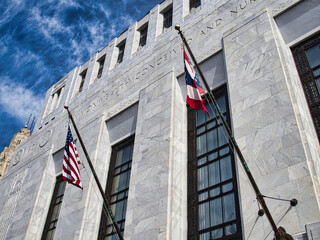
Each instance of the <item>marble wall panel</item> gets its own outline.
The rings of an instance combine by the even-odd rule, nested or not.
[[[248,162],[249,167],[263,193],[301,200],[299,205],[302,209],[305,203],[315,197],[314,187],[311,179],[308,175],[307,160],[304,146],[301,141],[302,131],[296,117],[296,107],[291,94],[291,87],[287,85],[288,77],[285,72],[291,61],[287,64],[278,50],[279,46],[277,32],[274,28],[274,23],[267,11],[256,15],[251,19],[235,28],[224,36],[224,48],[227,69],[234,128],[235,137],[240,139],[240,146]],[[296,234],[304,230],[303,224],[317,220],[319,216],[318,210],[301,221],[300,212],[295,208],[288,210],[268,200],[271,211],[278,224],[286,228],[291,234]],[[247,190],[248,184],[245,177],[240,177],[240,185],[242,210],[245,206],[253,201],[247,194],[251,192]],[[255,220],[247,211],[242,211],[243,215],[245,235],[249,236],[252,232],[250,226],[253,226]],[[265,232],[255,233],[257,238],[272,238],[270,225],[263,223]],[[240,176],[244,173],[240,171]],[[248,88],[251,83],[252,87]]]

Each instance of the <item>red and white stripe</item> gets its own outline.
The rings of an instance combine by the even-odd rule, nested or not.
[[[71,136],[71,140],[68,132],[67,140],[64,153],[63,166],[62,175],[62,179],[82,189],[83,189],[83,187],[80,178],[80,173],[78,165],[79,162],[80,164],[80,159],[75,145],[73,142],[72,136]],[[68,151],[65,150],[68,148]],[[71,134],[71,130],[70,133]]]

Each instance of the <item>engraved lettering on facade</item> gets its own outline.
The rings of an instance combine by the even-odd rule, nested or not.
[[[215,21],[216,25],[217,26],[218,26],[222,23],[222,19],[220,18]]]
[[[157,58],[157,65],[160,65],[162,62],[162,58],[161,56],[158,60]]]
[[[246,4],[240,3],[240,9],[243,10],[247,5],[247,1],[243,2]]]
[[[31,153],[31,151],[32,153],[35,148],[36,144],[33,144],[27,148],[25,152],[25,155],[27,155]]]
[[[22,156],[24,152],[24,149],[21,149],[17,154],[15,157],[15,158],[13,162],[13,166],[14,166],[20,161]]]
[[[52,133],[52,130],[47,131],[40,139],[39,142],[39,146],[42,147],[48,142],[50,137],[51,137]]]
[[[231,15],[232,17],[234,13],[236,16],[238,12],[238,8],[236,6],[235,10],[232,10],[230,11]]]

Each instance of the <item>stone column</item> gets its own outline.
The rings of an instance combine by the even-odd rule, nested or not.
[[[189,5],[187,1],[188,0],[173,0],[173,19],[172,24],[173,28],[175,25],[182,25],[183,19],[188,13],[189,11]]]
[[[124,239],[129,240],[170,239],[186,239],[186,166],[187,162],[186,145],[186,109],[182,99],[177,81],[173,76],[172,70],[157,81],[153,83],[141,91],[140,96],[138,115],[130,184],[126,219],[125,234]]]
[[[271,200],[266,200],[274,219],[278,226],[283,226],[291,235],[304,232],[305,224],[319,220],[320,215],[315,192],[311,177],[311,170],[308,163],[309,150],[305,148],[303,138],[304,130],[299,121],[300,112],[296,105],[296,100],[292,94],[292,90],[289,84],[292,80],[287,73],[289,65],[283,57],[279,49],[278,35],[273,26],[273,20],[266,10],[250,17],[241,24],[232,29],[225,34],[223,40],[226,65],[228,77],[228,83],[232,114],[234,134],[261,191],[264,195],[288,199],[297,198],[300,203],[295,207],[291,207],[288,203]],[[273,235],[270,225],[266,217],[259,218],[257,214],[258,208],[255,195],[243,171],[239,169],[242,215],[245,239],[271,239]],[[243,168],[238,161],[238,169]],[[291,71],[296,71],[293,65]],[[302,91],[301,85],[299,91]]]

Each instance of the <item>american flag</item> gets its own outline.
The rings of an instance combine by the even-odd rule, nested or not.
[[[77,151],[76,146],[74,143],[71,131],[70,126],[68,126],[68,132],[66,140],[66,143],[64,151],[63,167],[62,172],[62,179],[82,189],[83,189],[83,187],[80,178],[80,173],[79,169],[78,164],[80,164],[80,159]]]
[[[208,112],[205,106],[204,107],[204,102],[201,96],[201,94],[205,92],[202,88],[195,72],[190,62],[184,47],[183,46],[184,56],[185,72],[186,76],[187,92],[187,102],[189,106],[195,109],[205,110],[208,114]]]

